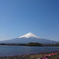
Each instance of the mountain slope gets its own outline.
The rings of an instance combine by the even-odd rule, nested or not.
[[[22,36],[21,36],[18,38],[13,39],[4,41],[1,41],[0,43],[25,43],[36,42],[44,44],[51,44],[58,43],[56,41],[52,41],[47,39],[43,39],[31,33],[27,33],[29,34],[26,34]]]

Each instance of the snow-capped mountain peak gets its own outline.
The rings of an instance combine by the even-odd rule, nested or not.
[[[24,35],[19,37],[20,38],[41,38],[37,36],[32,33],[28,33]]]
[[[0,43],[15,43],[16,45],[16,43],[20,44],[24,44],[32,42],[37,42],[43,44],[54,44],[59,43],[59,42],[55,41],[53,41],[46,39],[41,38],[32,33],[28,33],[24,35],[17,38],[11,40],[1,41]]]

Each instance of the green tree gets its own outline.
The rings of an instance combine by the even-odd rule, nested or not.
[[[26,44],[26,46],[43,46],[43,44],[33,42],[29,42],[31,43]]]

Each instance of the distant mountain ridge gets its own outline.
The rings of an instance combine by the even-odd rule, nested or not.
[[[32,33],[28,33],[24,35],[19,37],[19,38],[12,39],[10,40],[0,41],[0,43],[17,43],[21,44],[25,43],[36,42],[43,44],[54,44],[59,42],[55,41],[54,41],[46,39],[41,38],[37,36]]]

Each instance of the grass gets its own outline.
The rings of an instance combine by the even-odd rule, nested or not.
[[[49,59],[59,59],[59,54],[49,57]]]

